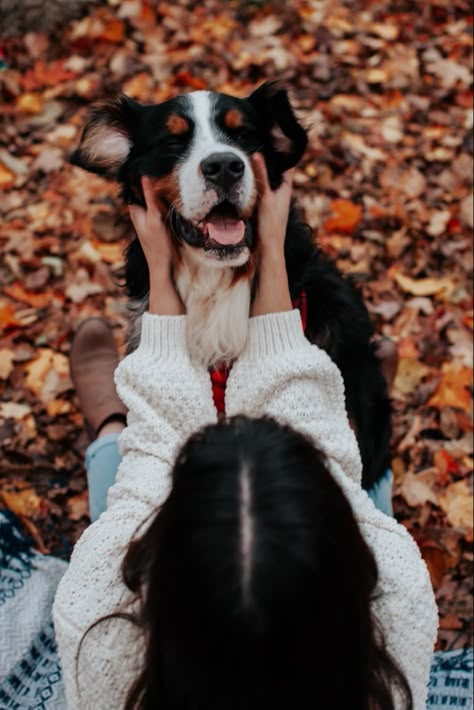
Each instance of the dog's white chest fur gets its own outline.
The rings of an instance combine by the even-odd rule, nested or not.
[[[216,267],[212,265],[182,261],[178,268],[176,283],[178,291],[186,308],[187,320],[187,342],[191,358],[209,367],[221,364],[230,364],[242,351],[247,340],[250,300],[250,282],[248,276],[237,279],[233,269]]]

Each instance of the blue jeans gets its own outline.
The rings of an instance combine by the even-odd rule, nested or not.
[[[108,489],[113,485],[121,458],[118,448],[118,433],[113,433],[95,440],[87,449],[85,463],[87,473],[89,492],[90,517],[93,523],[105,509]],[[393,476],[391,471],[387,470],[385,474],[368,492],[377,508],[388,515],[393,516],[392,499],[392,490]]]

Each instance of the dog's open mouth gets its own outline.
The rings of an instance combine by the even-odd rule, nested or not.
[[[230,203],[225,201],[211,210],[201,223],[199,227],[206,238],[204,248],[217,248],[221,246],[227,247],[232,246],[239,246],[244,241],[245,235],[245,222],[239,216],[236,208]]]
[[[193,222],[186,220],[180,215],[175,212],[173,216],[173,229],[178,237],[182,238],[192,246],[200,247],[207,251],[223,250],[227,253],[239,250],[245,246],[250,246],[250,231],[248,222],[241,217],[235,205],[225,199],[210,210],[206,216],[198,222]]]

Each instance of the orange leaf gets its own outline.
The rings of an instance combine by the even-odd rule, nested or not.
[[[2,330],[6,330],[13,327],[13,328],[21,326],[22,324],[21,320],[18,319],[15,314],[15,309],[13,305],[4,301],[0,303],[0,324]],[[5,286],[3,290],[5,291]]]
[[[324,229],[329,232],[333,231],[351,234],[360,221],[362,214],[362,209],[361,205],[355,204],[346,199],[338,199],[331,202],[330,208],[335,215],[324,222]]]
[[[123,90],[126,95],[134,98],[139,99],[147,96],[149,91],[152,86],[153,82],[152,78],[148,72],[140,72],[125,82],[123,86]]]
[[[455,474],[459,472],[459,468],[455,459],[445,449],[441,449],[434,453],[434,462],[435,466],[439,471],[439,482],[445,486],[449,479],[449,474],[453,473]]]
[[[190,74],[190,72],[186,70],[178,71],[175,77],[175,83],[179,86],[189,86],[197,90],[201,90],[206,88],[206,82]]]
[[[125,33],[124,30],[124,23],[120,20],[116,19],[112,19],[105,22],[103,30],[97,38],[114,43],[120,43],[124,38]]]
[[[52,292],[49,290],[37,293],[26,291],[22,285],[18,282],[13,282],[12,284],[8,285],[3,288],[4,293],[13,299],[27,304],[34,308],[42,308],[50,304],[52,296]]]
[[[47,63],[42,59],[38,59],[35,63],[34,68],[26,72],[24,76],[20,79],[25,90],[29,91],[47,86],[54,86],[62,82],[75,77],[76,73],[64,68],[65,59],[60,59]]]
[[[14,184],[15,180],[15,176],[13,172],[12,172],[1,163],[0,164],[0,189],[10,187]]]
[[[443,367],[443,374],[436,390],[434,394],[429,401],[428,405],[439,409],[450,406],[459,408],[469,412],[471,407],[471,401],[472,397],[467,388],[472,386],[473,376],[473,372],[472,368],[463,366],[456,366],[450,363]]]

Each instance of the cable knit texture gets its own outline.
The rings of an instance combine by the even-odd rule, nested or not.
[[[142,530],[171,490],[170,471],[177,451],[191,433],[216,419],[209,373],[190,361],[185,346],[185,317],[144,316],[140,347],[119,365],[116,374],[117,391],[129,409],[128,425],[120,437],[121,461],[116,482],[109,492],[106,512],[86,530],[75,547],[69,568],[59,586],[54,607],[54,621],[70,709],[99,710],[122,708],[129,688],[140,668],[144,642],[131,622],[115,618],[92,625],[109,614],[135,608],[121,577],[121,566],[129,541]],[[298,311],[251,318],[247,347],[229,374],[226,393],[226,414],[270,415],[308,435],[328,459],[330,469],[350,501],[366,541],[375,554],[379,570],[379,583],[372,610],[383,629],[388,649],[404,671],[412,689],[415,710],[425,710],[429,669],[437,627],[437,611],[427,569],[413,540],[403,526],[376,510],[366,493],[360,488],[361,463],[356,441],[346,415],[342,377],[327,355],[304,338]]]

